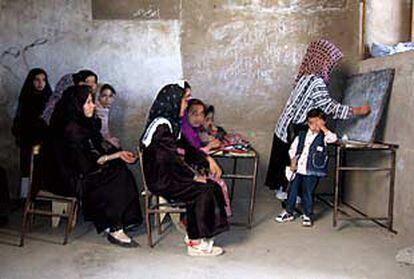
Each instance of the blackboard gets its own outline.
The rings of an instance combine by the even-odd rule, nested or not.
[[[351,76],[347,81],[342,100],[342,105],[359,106],[367,104],[371,105],[371,112],[368,116],[362,117],[354,117],[348,120],[340,120],[336,121],[336,132],[341,139],[346,139],[355,141],[370,142],[381,140],[381,134],[391,92],[394,76],[394,69],[387,69]]]

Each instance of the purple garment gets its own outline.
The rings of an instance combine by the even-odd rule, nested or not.
[[[199,135],[200,129],[197,127],[192,127],[188,120],[188,115],[187,111],[183,117],[182,116],[181,123],[181,130],[182,134],[186,139],[189,143],[192,146],[199,150],[203,147],[201,139]],[[227,216],[231,216],[232,212],[230,202],[227,185],[223,179],[214,178],[211,174],[208,178],[212,180],[217,183],[220,187],[222,191],[225,202],[225,208]]]
[[[188,120],[188,116],[187,111],[183,117],[182,116],[181,123],[181,131],[190,144],[191,145],[197,149],[199,149],[203,147],[202,142],[199,136],[199,128],[195,127],[192,127]]]
[[[61,98],[63,94],[64,91],[69,87],[74,85],[73,78],[72,79],[73,73],[69,73],[61,77],[57,84],[56,84],[54,92],[49,99],[48,103],[47,103],[42,115],[42,117],[49,126],[49,124],[50,120],[56,104]]]

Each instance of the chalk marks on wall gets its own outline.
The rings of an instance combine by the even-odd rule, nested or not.
[[[98,0],[92,0],[92,15],[93,19],[102,20],[112,20],[116,19],[131,20],[178,20],[180,17],[181,0],[120,0],[116,1]]]
[[[271,87],[287,84],[285,78],[279,74],[282,72],[292,76],[297,70],[297,66],[301,60],[307,44],[307,40],[298,39],[298,34],[304,34],[311,36],[318,33],[320,29],[324,27],[324,23],[315,21],[313,25],[304,20],[287,21],[282,19],[276,19],[270,20],[257,17],[250,19],[234,17],[232,21],[217,21],[209,24],[204,37],[206,39],[207,51],[198,53],[194,59],[190,71],[195,72],[202,71],[206,73],[205,69],[209,69],[208,73],[215,76],[210,78],[225,86],[229,86],[229,90],[238,87],[237,91],[242,95],[247,91],[258,86]]]
[[[15,73],[12,67],[21,62],[26,71],[29,71],[31,67],[28,61],[27,56],[28,51],[39,46],[45,45],[49,40],[45,38],[38,38],[29,44],[22,46],[21,45],[15,46],[11,46],[2,51],[0,57],[0,66],[9,72],[15,80],[20,80],[19,75]]]
[[[293,78],[286,81],[286,76],[294,76],[309,41],[318,38],[328,30],[337,20],[337,13],[341,13],[348,8],[348,1],[344,0],[229,0],[227,1],[215,1],[214,9],[209,17],[202,18],[202,23],[196,21],[197,27],[186,24],[190,30],[203,31],[202,43],[196,48],[190,37],[184,39],[191,42],[191,49],[197,49],[196,54],[189,57],[191,64],[186,66],[186,72],[192,73],[203,72],[200,76],[200,84],[203,79],[213,80],[225,90],[231,90],[235,95],[244,96],[255,90],[255,95],[263,95],[263,98],[268,98],[268,92],[288,92],[293,83]]]
[[[277,1],[273,0],[228,0],[226,4],[223,5],[223,8],[229,10],[243,12],[251,12],[271,14],[278,15],[299,13],[304,14],[311,14],[323,12],[328,12],[341,11],[346,8],[348,0],[281,0]]]
[[[160,17],[160,9],[158,8],[151,8],[149,9],[139,9],[134,12],[133,12],[132,16],[133,18],[150,19],[159,19]]]

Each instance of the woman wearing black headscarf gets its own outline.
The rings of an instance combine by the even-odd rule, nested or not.
[[[98,233],[109,228],[108,240],[112,243],[125,247],[137,247],[137,243],[125,234],[124,229],[129,226],[142,223],[142,219],[139,202],[139,195],[133,175],[124,163],[135,163],[136,157],[130,152],[117,150],[104,141],[95,123],[94,114],[95,105],[93,101],[91,88],[87,86],[73,86],[68,89],[68,93],[61,99],[52,116],[50,126],[50,135],[43,146],[43,184],[46,189],[54,193],[67,196],[75,196],[82,200],[83,211],[86,220],[93,221]]]
[[[181,124],[180,119],[184,114],[191,92],[176,84],[171,84],[164,87],[158,94],[151,108],[145,131],[141,138],[145,176],[150,192],[168,199],[187,203],[187,226],[188,242],[187,251],[190,256],[216,256],[223,253],[223,249],[213,246],[212,237],[229,229],[225,209],[225,202],[219,185],[203,176],[198,175],[189,165],[193,159],[199,160],[203,159],[210,171],[217,176],[221,176],[221,170],[213,159],[189,145],[185,145],[185,156],[184,161],[177,151]]]
[[[16,143],[20,148],[20,171],[22,179],[21,196],[26,198],[28,187],[28,180],[30,169],[30,159],[32,147],[42,142],[45,136],[46,128],[46,124],[41,118],[42,111],[43,111],[48,100],[52,93],[52,91],[48,81],[47,74],[43,69],[37,68],[33,68],[28,74],[20,93],[18,107],[13,121],[12,132],[16,139]]]

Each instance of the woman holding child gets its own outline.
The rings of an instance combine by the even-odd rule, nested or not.
[[[206,119],[206,106],[201,100],[197,99],[192,99],[188,102],[188,106],[182,119],[182,126],[181,130],[183,136],[180,141],[183,145],[188,145],[201,151],[208,155],[210,151],[220,148],[222,144],[220,140],[213,137],[206,142],[202,142],[200,135],[205,128],[204,126]],[[226,204],[225,208],[226,210],[227,216],[231,216],[232,214],[229,195],[228,192],[228,188],[224,180],[213,176],[209,176],[210,179],[219,184],[222,190],[225,200]],[[199,161],[199,166],[192,167],[196,169],[199,167],[203,168],[203,163],[204,159],[203,157],[200,163]]]
[[[190,165],[196,161],[204,161],[204,165],[208,168],[211,174],[217,177],[221,177],[221,170],[214,159],[190,145],[183,145],[185,154],[179,154],[178,151],[181,126],[181,119],[184,115],[191,93],[190,86],[186,82],[184,87],[177,84],[170,84],[161,89],[152,105],[149,115],[146,128],[141,138],[143,151],[144,171],[148,186],[150,191],[167,199],[187,203],[187,232],[189,240],[187,247],[188,256],[216,256],[223,253],[223,249],[214,245],[213,237],[229,229],[226,214],[224,207],[225,203],[220,187],[204,175],[198,174]]]

